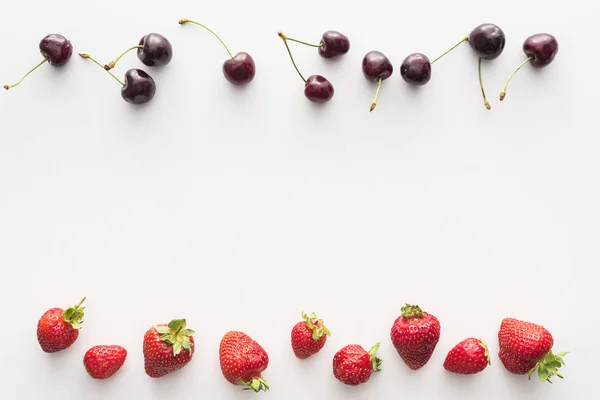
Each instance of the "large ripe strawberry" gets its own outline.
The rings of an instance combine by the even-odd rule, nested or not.
[[[163,324],[157,325],[151,328],[144,334],[143,345],[144,365],[146,374],[153,378],[158,378],[178,370],[182,368],[190,362],[194,353],[195,347],[193,336],[194,331],[186,328],[187,324],[185,319],[172,320],[168,325]]]
[[[444,363],[444,368],[449,371],[454,373],[467,375],[479,373],[484,370],[487,366],[491,364],[487,345],[481,340],[474,338],[469,338],[462,341],[449,351]]]
[[[362,346],[354,344],[345,346],[334,355],[333,362],[333,371],[334,377],[344,384],[352,386],[356,386],[366,382],[370,379],[372,372],[379,372],[382,361],[383,360],[375,356],[380,344],[377,343],[367,352]]]
[[[91,377],[95,379],[107,379],[114,375],[122,366],[126,360],[127,354],[126,349],[121,346],[115,345],[99,345],[89,349],[84,356],[83,363],[86,370]]]
[[[553,354],[552,350],[554,340],[550,332],[542,326],[533,323],[506,317],[502,322],[498,335],[499,343],[499,357],[506,369],[511,373],[523,375],[528,374],[530,380],[533,373],[537,370],[538,377],[541,381],[552,383],[550,378],[556,376],[563,378],[558,369],[564,365],[563,357],[568,353]]]
[[[86,298],[83,298],[78,304],[65,310],[61,308],[53,308],[46,311],[38,321],[37,330],[37,339],[43,351],[47,353],[52,353],[64,350],[71,346],[77,340],[84,315],[85,307],[81,307]]]
[[[330,334],[330,331],[326,328],[322,319],[318,319],[315,313],[312,313],[310,317],[304,313],[302,315],[303,321],[298,322],[293,328],[291,332],[291,344],[295,355],[300,359],[306,359],[320,351],[325,345],[327,338]]]
[[[401,310],[402,315],[397,318],[392,326],[390,334],[391,340],[399,355],[410,369],[417,370],[421,368],[428,362],[432,355],[439,340],[441,328],[438,319],[433,315],[422,311],[419,306],[406,304]]]
[[[245,333],[238,331],[229,331],[223,337],[220,344],[219,353],[220,364],[222,373],[226,380],[232,384],[241,386],[246,390],[253,390],[256,392],[269,390],[269,386],[262,376],[262,372],[268,367],[269,361],[269,357],[267,353],[258,343]]]

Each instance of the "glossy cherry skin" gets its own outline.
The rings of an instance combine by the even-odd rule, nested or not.
[[[471,48],[476,51],[479,56],[483,59],[492,60],[500,56],[505,46],[506,38],[504,32],[497,26],[493,24],[482,24],[473,29],[469,36],[468,42]]]
[[[362,61],[362,68],[364,76],[369,80],[376,81],[380,78],[384,80],[388,78],[392,75],[393,71],[393,66],[389,59],[382,53],[378,51],[371,51],[365,55]]]
[[[558,51],[558,43],[556,38],[552,35],[544,33],[536,34],[526,39],[523,45],[523,50],[527,57],[533,57],[529,64],[536,68],[541,68],[546,66],[552,62]]]
[[[39,44],[39,48],[42,55],[48,62],[50,65],[58,67],[66,64],[71,58],[73,51],[73,47],[70,41],[60,34],[49,34],[42,39]]]
[[[321,57],[326,58],[332,58],[340,56],[346,54],[349,50],[350,46],[350,42],[348,37],[340,32],[334,31],[326,31],[322,36],[320,43],[322,46],[318,48],[318,52]]]
[[[318,103],[323,103],[328,101],[332,98],[334,94],[334,90],[333,86],[327,79],[322,76],[318,75],[311,75],[307,80],[304,92],[305,95],[310,101]]]
[[[406,83],[417,86],[425,85],[431,79],[431,63],[427,56],[421,53],[415,53],[406,57],[402,63],[400,71],[402,77]]]
[[[223,64],[222,70],[225,77],[229,82],[235,85],[243,85],[253,81],[255,74],[255,64],[253,58],[247,53],[241,52],[236,54],[233,58],[226,60]]]
[[[141,104],[149,102],[154,97],[156,90],[156,84],[152,77],[142,70],[138,69],[129,69],[125,75],[125,86],[122,87],[121,92],[122,98],[129,103],[134,104]]]
[[[168,64],[171,60],[173,55],[173,51],[171,43],[162,35],[155,33],[151,33],[142,37],[139,42],[139,45],[144,47],[137,49],[137,55],[141,62],[147,66],[163,66]]]

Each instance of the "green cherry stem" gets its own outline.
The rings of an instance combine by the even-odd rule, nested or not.
[[[287,36],[287,40],[288,40],[305,45],[307,46],[319,48],[324,46],[324,43],[314,44],[309,43],[296,39],[288,37]]]
[[[180,20],[179,19],[179,24],[182,25],[186,23],[191,23],[199,26],[205,29],[211,33],[219,40],[226,50],[231,58],[233,58],[233,55],[223,40],[212,30],[206,26],[198,22],[185,18]]]
[[[48,60],[44,58],[43,60],[28,72],[16,83],[11,85],[4,85],[4,89],[9,90],[9,89],[17,86],[30,74],[42,65]]]
[[[483,85],[482,79],[481,68],[481,63],[482,59],[480,56],[478,59],[478,68],[479,82],[484,102],[485,107],[489,110],[491,109],[491,106],[487,100]]]
[[[507,88],[510,82],[517,72],[524,66],[528,63],[533,60],[533,56],[529,56],[525,61],[520,64],[510,76],[507,81],[501,93],[500,94],[500,101],[504,100],[506,93]]]
[[[431,64],[433,64],[440,59],[449,53],[463,43],[469,39],[469,38],[468,34],[467,36],[463,37],[459,42],[442,54],[431,62]]]
[[[91,55],[83,53],[79,53],[79,56],[83,58],[88,59],[92,61],[104,70],[110,75],[118,82],[123,86],[125,86],[125,83],[121,81],[121,80],[108,70],[105,70],[104,66],[94,59]]]
[[[370,107],[370,112],[371,112],[375,109],[377,102],[383,78],[381,76],[378,80],[378,82],[375,96],[373,101]]]
[[[284,43],[290,58],[295,69],[302,80],[303,80],[306,86],[308,83],[299,70],[295,62],[287,41],[288,39],[286,35],[282,32],[278,32],[279,37],[283,40]]]
[[[131,50],[143,48],[143,46],[141,45],[137,45],[131,47],[125,51],[114,60],[105,65],[104,67],[107,71],[114,68],[117,62],[126,54]]]

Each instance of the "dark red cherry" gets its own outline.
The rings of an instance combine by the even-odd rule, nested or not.
[[[147,66],[162,66],[166,65],[171,61],[173,54],[172,44],[163,36],[157,33],[150,33],[140,38],[139,45],[143,47],[137,49],[137,55],[141,62]]]
[[[138,69],[129,69],[125,75],[125,86],[122,87],[121,92],[122,98],[129,103],[134,104],[141,104],[149,102],[154,97],[156,90],[156,84],[152,77],[142,70]]]
[[[64,66],[70,59],[73,52],[73,47],[70,41],[60,34],[49,34],[42,39],[39,44],[39,48],[42,55],[52,66]]]
[[[380,77],[383,81],[392,75],[393,71],[393,66],[389,59],[382,53],[378,51],[372,51],[363,56],[362,67],[363,73],[366,78],[373,81],[378,81]]]
[[[235,85],[241,85],[249,83],[254,79],[255,73],[255,64],[253,59],[247,52],[240,52],[233,57],[227,60],[223,64],[223,71],[224,75],[229,82]]]
[[[349,38],[345,35],[339,32],[330,30],[330,31],[325,32],[322,36],[318,50],[319,55],[324,58],[332,58],[340,56],[345,54],[349,51],[350,45]]]
[[[327,79],[322,76],[318,75],[312,75],[307,79],[305,88],[304,93],[307,98],[312,102],[323,103],[328,101],[332,98],[334,94],[334,90],[333,86]]]
[[[506,39],[504,33],[497,25],[486,23],[487,24],[482,24],[473,29],[469,36],[468,41],[471,48],[476,51],[479,56],[484,59],[492,60],[500,56],[505,46]]]
[[[557,40],[554,36],[546,33],[540,33],[531,36],[524,41],[523,46],[523,50],[527,57],[532,57],[530,63],[533,67],[540,68],[547,66],[554,60],[559,48]]]
[[[413,53],[405,58],[401,65],[400,74],[405,82],[417,86],[424,85],[430,81],[431,75],[431,63],[428,57],[421,53]]]

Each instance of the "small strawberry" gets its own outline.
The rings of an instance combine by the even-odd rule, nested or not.
[[[487,366],[491,364],[487,345],[481,340],[474,338],[469,338],[462,341],[449,351],[444,363],[444,368],[449,371],[454,373],[467,375],[479,373],[484,370]]]
[[[79,333],[80,325],[83,321],[85,307],[81,306],[85,299],[84,297],[76,306],[64,310],[60,308],[53,308],[46,311],[38,321],[37,330],[37,335],[38,341],[43,351],[47,353],[52,353],[64,350],[71,346],[77,340]]]
[[[91,377],[95,379],[108,379],[113,375],[121,368],[125,361],[127,356],[127,352],[125,348],[117,345],[105,346],[104,344],[99,346],[95,346],[89,349],[84,356],[83,362],[86,370]]]
[[[366,382],[370,379],[372,372],[377,372],[381,371],[380,367],[383,360],[375,356],[375,354],[379,348],[380,344],[376,343],[368,352],[359,345],[354,344],[345,346],[336,353],[333,359],[333,371],[334,377],[344,384],[352,386],[356,386]]]
[[[322,319],[318,319],[315,313],[312,313],[310,317],[306,314],[302,314],[303,321],[298,322],[293,328],[291,332],[291,342],[292,348],[296,356],[300,359],[305,359],[317,353],[323,348],[330,333],[330,331],[326,328]]]
[[[391,340],[399,355],[410,369],[417,370],[421,368],[428,362],[432,355],[439,340],[441,328],[438,319],[431,314],[422,311],[419,306],[406,304],[401,310],[402,315],[397,318],[392,326],[390,334]]]
[[[222,373],[226,380],[234,385],[244,386],[244,390],[253,390],[256,392],[269,390],[269,385],[262,377],[262,372],[268,367],[269,361],[268,353],[254,340],[245,333],[237,331],[230,331],[225,334],[221,341],[219,351],[220,364]]]
[[[537,368],[538,378],[543,382],[553,383],[550,378],[556,376],[563,378],[558,369],[564,365],[563,357],[568,353],[553,354],[552,350],[554,340],[550,332],[542,326],[530,322],[522,321],[512,318],[505,318],[502,322],[498,335],[499,343],[499,357],[506,369],[511,373],[523,375],[528,373],[530,379]]]
[[[177,319],[171,321],[168,325],[160,324],[151,328],[144,334],[143,345],[144,365],[146,374],[153,378],[158,378],[178,370],[182,368],[191,361],[195,348],[193,336],[194,331],[186,328],[187,324],[186,319]]]

